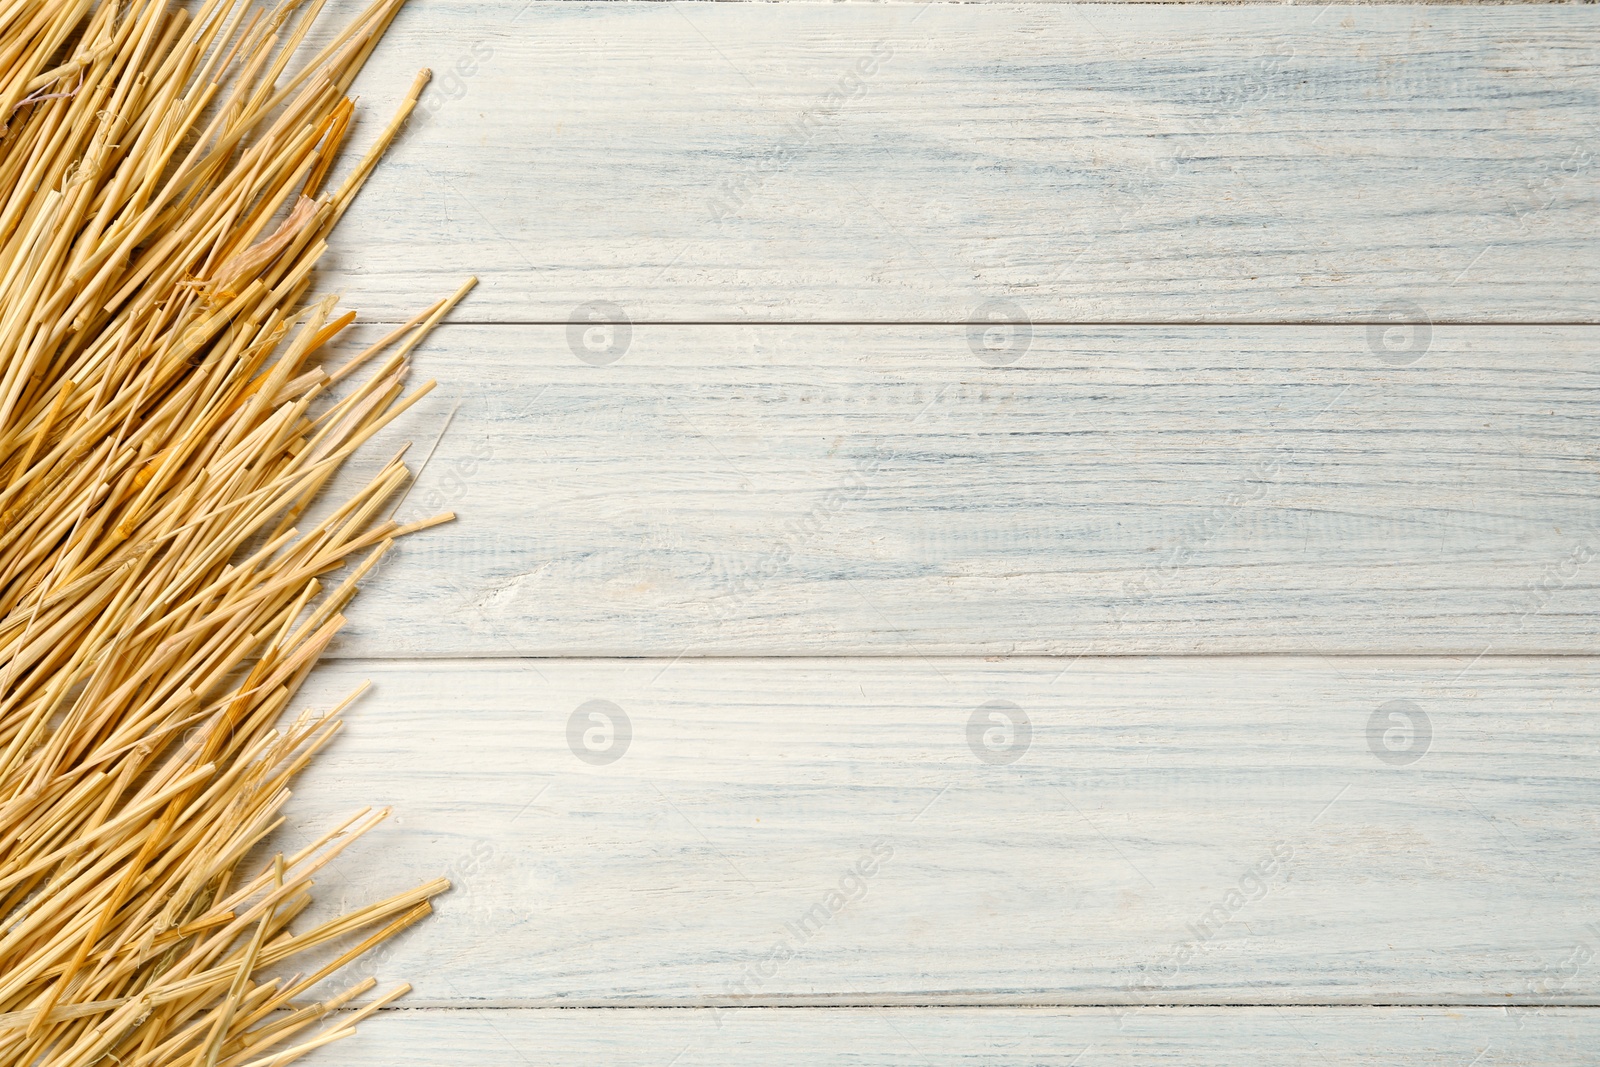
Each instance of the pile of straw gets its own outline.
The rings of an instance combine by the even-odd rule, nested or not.
[[[263,864],[255,850],[279,823],[291,780],[336,731],[336,719],[282,714],[337,629],[357,583],[400,535],[450,516],[402,527],[383,516],[408,474],[398,455],[363,489],[320,521],[297,530],[309,503],[352,452],[432,386],[404,394],[409,353],[466,288],[339,366],[324,349],[355,317],[304,297],[326,239],[405,120],[428,76],[420,74],[400,112],[341,182],[331,176],[355,114],[347,89],[400,5],[379,0],[313,56],[305,38],[324,0],[288,0],[270,13],[239,0],[207,0],[185,11],[164,0],[0,0],[0,832],[0,1065],[159,1067],[280,1064],[351,1032],[355,1021],[405,991],[403,986],[351,1011],[371,979],[319,1004],[306,998],[356,955],[425,916],[442,880],[308,929],[290,930],[308,904],[312,875],[384,814],[364,811],[303,850]],[[349,575],[325,593],[319,578],[350,563]],[[364,383],[337,384],[367,364]]]

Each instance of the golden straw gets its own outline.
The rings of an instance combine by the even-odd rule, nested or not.
[[[429,72],[419,74],[400,110],[341,181],[334,167],[353,125],[348,88],[402,1],[376,0],[306,62],[294,62],[325,0],[286,0],[271,10],[229,0],[172,8],[166,0],[13,0],[0,4],[0,1020],[0,1067],[232,1067],[280,1065],[353,1032],[356,1023],[406,991],[404,985],[353,1009],[372,979],[317,1002],[303,997],[358,956],[426,916],[442,879],[297,932],[315,874],[386,814],[364,811],[302,851],[247,870],[246,859],[281,822],[291,780],[337,732],[339,712],[279,720],[336,631],[357,585],[399,537],[450,516],[397,525],[382,512],[410,475],[397,455],[356,495],[309,528],[297,528],[310,503],[352,452],[433,386],[405,391],[410,354],[472,283],[340,365],[322,366],[327,348],[355,318],[328,299],[305,302],[311,272],[332,232],[415,105]],[[309,976],[283,973],[285,961],[317,948],[326,959]],[[331,592],[320,576],[358,564]],[[340,384],[370,363],[365,381]]]

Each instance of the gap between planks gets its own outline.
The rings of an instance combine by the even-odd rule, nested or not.
[[[906,1011],[1081,1011],[1116,1010],[1137,1007],[1142,1011],[1184,1011],[1191,1010],[1244,1011],[1284,1009],[1333,1010],[1501,1010],[1504,1005],[1489,1002],[1429,1001],[1383,1001],[1356,1002],[1317,1000],[1272,1001],[1167,1002],[1163,1003],[1032,1001],[1005,1002],[985,1001],[894,1001],[879,999],[840,1000],[830,1003],[766,1001],[731,1003],[710,999],[703,1002],[663,1003],[629,1003],[602,1002],[531,1006],[512,1001],[498,1003],[406,1001],[391,1003],[378,1010],[386,1012],[526,1011],[539,1012],[771,1011],[816,1012],[865,1010]],[[1541,1004],[1536,1006],[1579,1011],[1600,1009],[1600,1001]]]
[[[1396,320],[1363,317],[1324,321],[1219,319],[1215,320],[1101,320],[1029,319],[1026,324],[1034,327],[1129,328],[1304,328],[1338,326],[1392,326]],[[741,318],[714,320],[629,320],[628,325],[634,327],[742,327],[758,326],[829,327],[939,327],[964,328],[974,324],[973,320],[801,320]],[[1441,319],[1429,319],[1428,325],[1437,327],[1506,328],[1592,327],[1600,324],[1600,318],[1588,320],[1514,320],[1499,323]],[[502,319],[452,322],[445,325],[460,327],[565,327],[577,320]],[[358,311],[354,326],[401,325],[411,320],[405,318],[363,317]],[[552,2],[585,2],[581,0],[548,0]],[[742,0],[724,0],[728,2],[746,2]]]

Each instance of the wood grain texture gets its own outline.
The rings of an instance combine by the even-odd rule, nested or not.
[[[377,323],[403,318],[474,273],[484,285],[418,358],[443,385],[370,451],[412,440],[425,469],[398,511],[407,520],[453,508],[462,521],[408,541],[368,586],[308,698],[322,704],[373,677],[342,738],[308,774],[278,843],[291,846],[358,805],[392,803],[397,816],[327,873],[323,907],[359,904],[445,871],[457,884],[436,915],[362,967],[418,986],[407,1004],[310,1063],[887,1064],[1584,1064],[1600,1038],[1600,926],[1596,598],[1596,346],[1600,316],[1600,183],[1595,182],[1600,11],[1562,8],[605,3],[443,2],[407,9],[358,89],[382,109],[424,61],[438,74],[402,142],[353,210],[320,278]]]
[[[986,365],[964,327],[633,327],[625,354],[606,367],[581,362],[564,327],[447,327],[419,354],[419,371],[446,383],[368,452],[374,463],[409,439],[425,468],[398,513],[405,520],[454,509],[460,521],[407,540],[356,603],[338,654],[368,656],[1235,653],[1592,653],[1599,650],[1600,499],[1595,492],[1599,331],[1592,328],[1436,327],[1410,366],[1393,366],[1367,327],[1038,328],[1010,366]]]
[[[1339,3],[1340,7],[1396,5],[1423,7],[1430,6],[1531,6],[1573,2],[1573,0],[1350,0]],[[1094,4],[1185,4],[1208,7],[1249,6],[1264,6],[1263,0],[1087,0]],[[999,2],[1020,3],[1083,3],[1085,0],[934,0],[934,2],[993,3]],[[723,3],[816,3],[818,0],[716,0]],[[927,0],[850,0],[860,3],[908,4],[913,5],[929,2]],[[597,0],[528,0],[537,4],[554,3],[597,2]],[[608,2],[643,2],[643,0],[608,0]],[[678,2],[678,0],[649,0],[649,2]]]
[[[925,1067],[930,1064],[1090,1067],[1166,1065],[1189,1067],[1324,1067],[1328,1064],[1423,1067],[1467,1067],[1471,1062],[1576,1067],[1593,1063],[1592,1050],[1600,1040],[1600,1011],[1558,1008],[1519,1020],[1494,1009],[1153,1009],[1122,1021],[1108,1011],[1057,1009],[876,1009],[827,1010],[757,1009],[733,1012],[654,1010],[395,1011],[361,1027],[359,1038],[320,1051],[302,1062],[311,1067],[468,1063],[481,1067],[523,1067],[527,1064],[673,1065],[679,1067],[734,1062],[803,1067],[829,1063],[861,1067]]]
[[[439,75],[410,131],[371,182],[335,241],[322,284],[347,291],[366,316],[392,321],[477,273],[485,284],[459,315],[483,321],[562,322],[593,300],[615,302],[634,321],[962,321],[1002,298],[1035,321],[1373,321],[1394,301],[1441,321],[1595,321],[1600,312],[1600,206],[1592,132],[1600,123],[1600,13],[1592,7],[1195,7],[1028,4],[544,4],[491,0],[414,5],[403,12],[357,88],[385,107],[423,61]]]
[[[445,871],[457,883],[435,916],[368,964],[384,981],[413,981],[412,1006],[911,1004],[1204,1005],[1233,1004],[1593,1004],[1600,995],[1600,828],[1596,660],[1229,659],[981,660],[482,661],[426,664],[337,663],[313,678],[313,701],[327,704],[366,677],[375,681],[340,740],[304,776],[285,846],[364,803],[395,805],[395,824],[358,842],[325,883],[320,907],[353,906]]]

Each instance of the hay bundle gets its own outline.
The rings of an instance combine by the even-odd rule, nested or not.
[[[178,10],[164,0],[0,0],[0,777],[0,1065],[277,1065],[351,1032],[354,1021],[405,990],[324,1020],[372,987],[370,979],[321,1004],[305,996],[360,952],[423,917],[442,880],[306,930],[290,926],[308,904],[312,875],[384,814],[364,811],[297,854],[245,862],[278,823],[291,779],[338,728],[332,716],[279,719],[336,630],[357,582],[407,530],[383,515],[408,473],[399,455],[328,517],[299,529],[309,503],[351,453],[429,388],[404,393],[408,354],[464,290],[339,366],[324,349],[355,317],[303,298],[325,241],[411,110],[428,72],[346,179],[330,180],[352,122],[351,82],[400,5],[379,0],[312,56],[304,40],[324,0],[289,0],[271,12],[226,0]],[[349,563],[349,575],[325,592],[320,578]],[[291,974],[312,949],[313,971]]]

